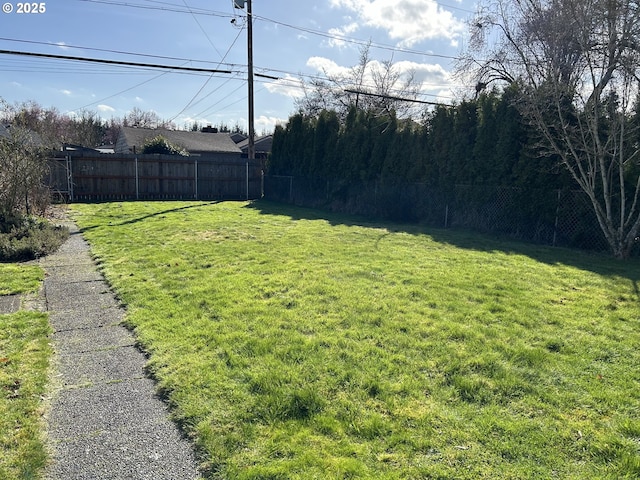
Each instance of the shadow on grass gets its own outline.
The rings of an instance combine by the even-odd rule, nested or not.
[[[499,252],[524,255],[540,262],[551,265],[558,264],[568,265],[605,276],[618,276],[630,280],[635,294],[640,303],[640,258],[634,258],[624,261],[620,261],[605,253],[587,251],[533,244],[503,237],[464,230],[436,228],[418,224],[409,224],[368,218],[363,216],[349,215],[261,200],[250,203],[246,208],[252,208],[264,215],[284,215],[296,220],[324,220],[333,225],[360,226],[384,229],[390,231],[383,236],[396,232],[402,232],[414,235],[427,235],[437,242],[468,250],[484,252]]]
[[[220,201],[212,201],[212,202],[193,204],[164,210],[145,215],[118,223],[111,225],[114,226],[123,226],[138,223],[147,219],[157,217],[171,213],[188,210],[196,208],[202,208],[208,206],[214,205],[220,203]],[[96,225],[80,229],[80,233],[83,233],[104,226],[102,225]]]

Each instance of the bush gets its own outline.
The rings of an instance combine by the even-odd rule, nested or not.
[[[141,154],[161,154],[172,155],[189,156],[188,151],[182,147],[171,143],[161,135],[159,135],[145,142],[142,148]]]
[[[21,216],[14,213],[0,213],[0,261],[6,262],[32,260],[55,252],[69,236],[69,230],[65,227],[55,226],[43,219],[33,216]]]

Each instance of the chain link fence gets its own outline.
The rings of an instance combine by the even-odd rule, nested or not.
[[[547,190],[506,187],[456,185],[447,190],[434,188],[424,184],[386,184],[379,182],[350,183],[346,181],[271,175],[264,178],[264,195],[266,199],[301,206],[404,222],[417,222],[436,227],[455,227],[508,236],[514,238],[541,244],[601,251],[607,250],[608,246],[586,196],[581,191],[567,190]]]

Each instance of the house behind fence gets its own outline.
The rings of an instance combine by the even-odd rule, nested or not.
[[[262,196],[262,169],[259,161],[250,161],[242,157],[242,151],[228,133],[219,133],[216,128],[206,127],[199,131],[185,131],[131,127],[122,127],[112,154],[102,154],[96,150],[84,148],[67,148],[50,159],[50,172],[49,185],[60,198],[66,201],[159,200],[256,199]],[[189,155],[141,154],[148,141],[160,137],[183,150]]]

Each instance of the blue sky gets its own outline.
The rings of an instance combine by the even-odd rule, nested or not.
[[[0,54],[0,97],[11,103],[33,100],[45,107],[54,107],[64,113],[90,109],[104,118],[121,117],[135,107],[154,111],[164,119],[171,119],[179,128],[194,122],[247,126],[247,88],[246,84],[247,40],[243,10],[235,9],[231,0],[55,0],[43,3],[43,13],[17,13],[19,3],[2,1],[4,11],[11,9],[12,13],[0,13],[0,49],[72,56],[228,70],[232,74],[177,73],[151,69],[34,58]],[[270,131],[277,122],[285,122],[295,110],[294,97],[301,94],[300,79],[340,72],[357,65],[361,46],[371,40],[370,57],[377,61],[392,60],[400,70],[413,70],[423,83],[424,100],[450,102],[459,86],[451,76],[451,57],[459,54],[466,37],[465,22],[472,18],[475,0],[304,0],[253,0],[255,73],[277,78],[256,77],[255,120],[257,134]]]

